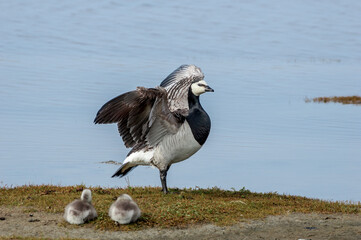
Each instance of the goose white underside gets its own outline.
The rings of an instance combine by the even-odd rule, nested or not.
[[[191,130],[189,125],[186,120],[176,134],[170,135],[166,135],[160,143],[154,148],[150,150],[140,150],[131,154],[124,160],[123,164],[130,163],[129,166],[146,165],[152,165],[162,170],[174,163],[182,161],[188,158],[198,151],[202,147],[194,138]]]

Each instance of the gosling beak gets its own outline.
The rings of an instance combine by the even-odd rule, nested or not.
[[[214,89],[213,89],[207,85],[205,89],[205,92],[214,92]]]

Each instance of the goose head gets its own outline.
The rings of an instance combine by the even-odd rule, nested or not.
[[[214,92],[214,90],[210,87],[208,85],[205,80],[202,80],[192,83],[191,88],[192,93],[196,96],[200,96],[202,94],[206,92]]]

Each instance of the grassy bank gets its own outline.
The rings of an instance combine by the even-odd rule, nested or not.
[[[100,217],[95,220],[80,227],[91,227],[104,230],[121,230],[126,231],[144,229],[155,227],[163,228],[174,227],[180,228],[191,225],[209,223],[223,226],[234,224],[245,219],[259,219],[271,215],[278,215],[296,212],[303,213],[332,213],[355,214],[360,213],[361,204],[352,204],[337,202],[331,202],[273,193],[254,193],[244,189],[232,191],[226,191],[215,188],[211,189],[171,189],[171,194],[163,195],[159,188],[153,188],[149,187],[141,188],[113,189],[109,188],[92,187],[93,203]],[[0,206],[10,207],[15,206],[23,207],[24,211],[31,213],[39,211],[62,214],[66,205],[70,202],[79,197],[85,186],[62,187],[45,185],[39,186],[24,186],[12,188],[0,188]],[[122,226],[116,226],[107,215],[109,207],[120,193],[126,193],[132,196],[142,210],[142,216],[139,221],[133,224]],[[61,226],[73,227],[63,221]]]

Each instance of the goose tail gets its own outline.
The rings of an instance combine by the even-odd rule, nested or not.
[[[122,177],[129,173],[132,170],[139,165],[151,165],[151,160],[153,159],[154,149],[144,148],[143,149],[136,146],[129,153],[127,157],[124,161],[120,168],[114,173],[112,177]]]
[[[125,176],[126,175],[136,167],[138,166],[128,166],[131,164],[127,163],[124,163],[126,164],[122,164],[120,168],[112,175],[112,179],[114,177],[118,177],[120,178]]]

